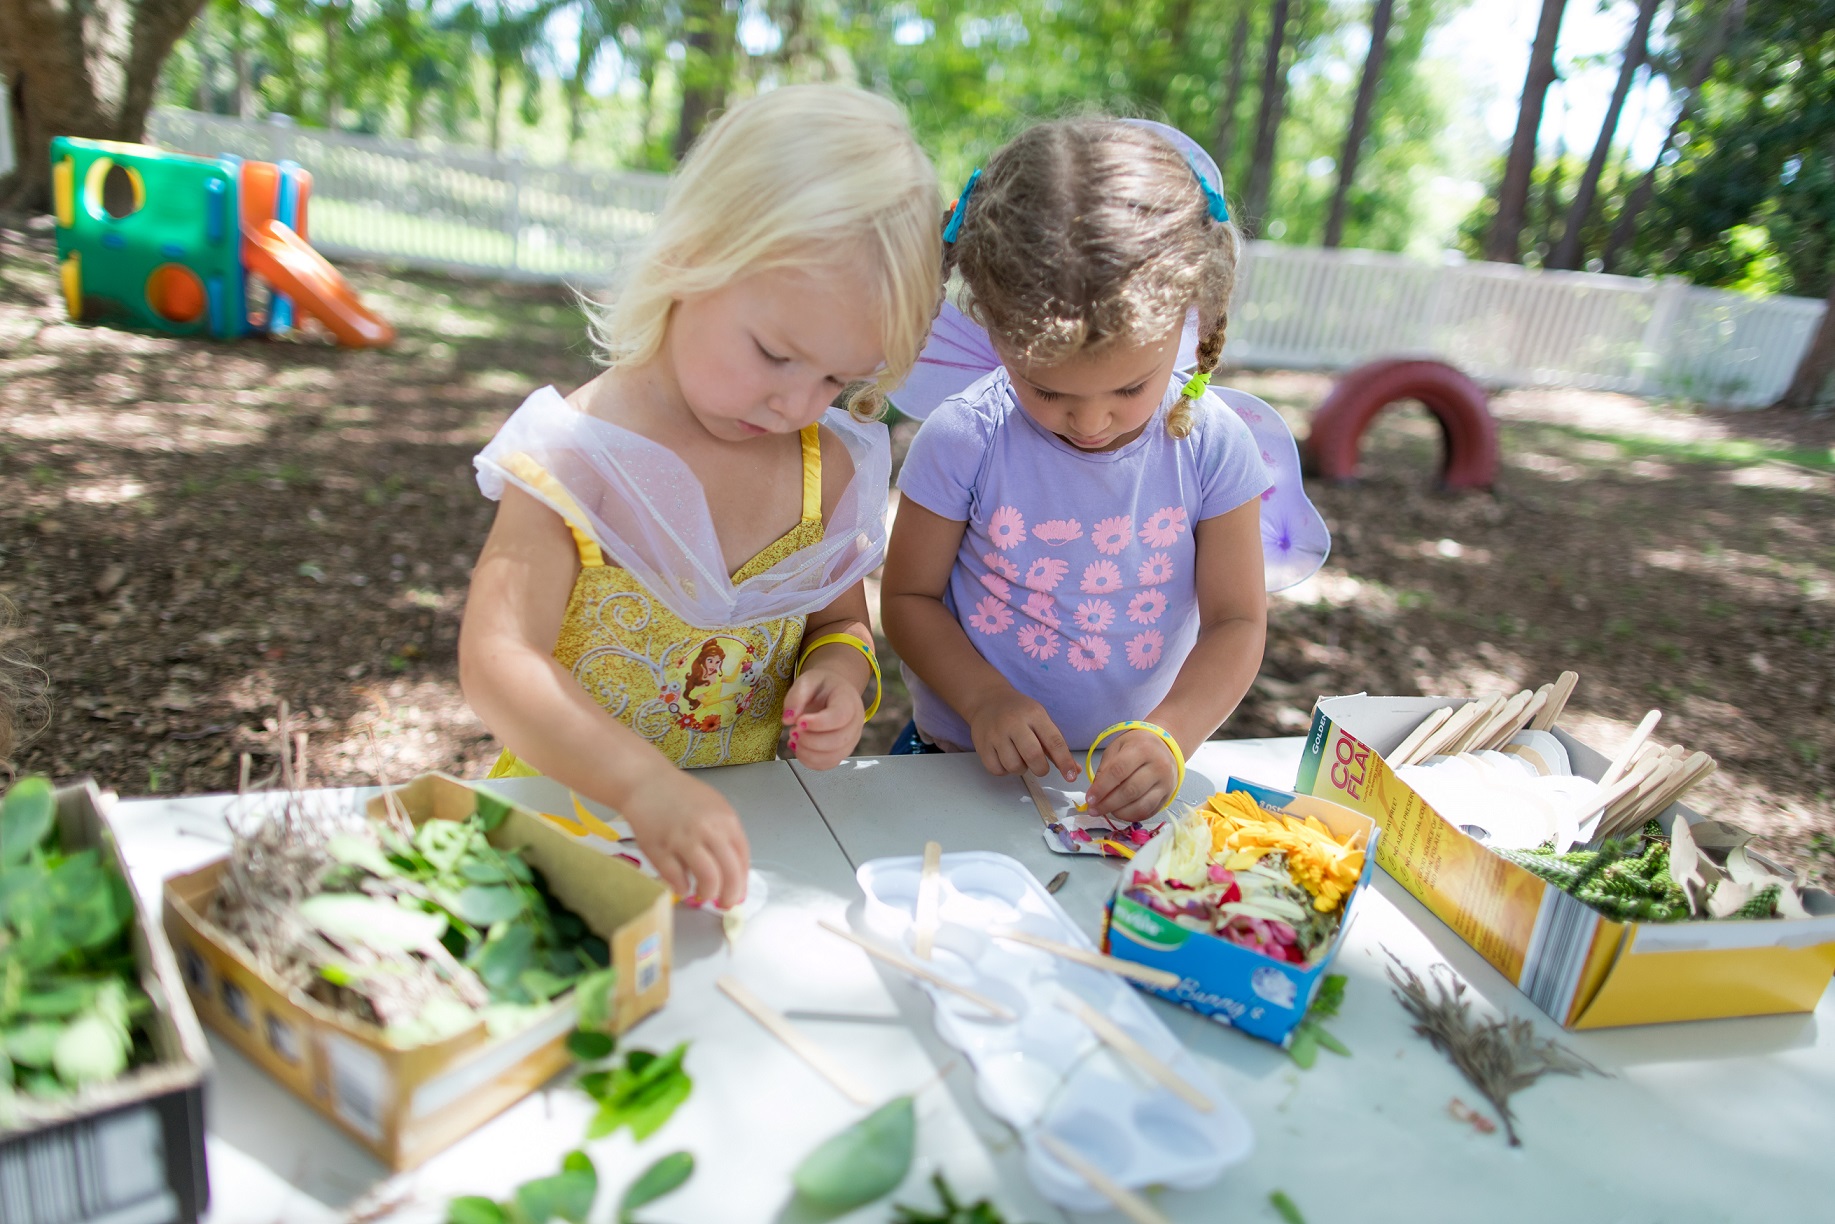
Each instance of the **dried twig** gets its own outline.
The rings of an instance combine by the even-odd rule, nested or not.
[[[1443,1053],[1497,1112],[1511,1146],[1520,1146],[1508,1100],[1515,1093],[1531,1086],[1544,1074],[1604,1073],[1555,1041],[1537,1038],[1533,1024],[1523,1018],[1475,1018],[1470,1001],[1465,999],[1466,984],[1445,963],[1436,963],[1430,971],[1433,995],[1417,974],[1385,947],[1392,963],[1386,971],[1404,1008],[1415,1021],[1414,1029]]]

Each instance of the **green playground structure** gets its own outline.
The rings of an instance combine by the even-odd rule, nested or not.
[[[247,161],[231,155],[208,158],[126,143],[58,137],[51,144],[58,259],[68,315],[77,320],[183,335],[206,335],[221,339],[285,332],[306,316],[318,320],[343,346],[386,346],[395,330],[368,307],[306,238],[311,176],[296,164]],[[251,280],[265,283],[269,291],[266,311],[251,308]]]

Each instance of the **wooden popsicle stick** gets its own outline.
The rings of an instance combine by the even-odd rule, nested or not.
[[[826,1079],[841,1093],[860,1106],[873,1105],[874,1098],[869,1090],[783,1015],[768,1005],[737,979],[729,975],[723,975],[715,981],[717,986],[792,1051]]]
[[[1041,820],[1048,826],[1058,822],[1054,806],[1035,777],[1028,771],[1023,771],[1021,777]]]
[[[1041,1129],[1036,1132],[1037,1141],[1051,1155],[1087,1182],[1134,1224],[1170,1224],[1166,1217],[1139,1195],[1115,1182],[1078,1152],[1052,1134]]]
[[[1182,978],[1177,974],[1038,936],[1022,930],[1009,930],[995,933],[995,938],[1021,943],[1064,959],[1163,989],[1172,989],[1178,986]]]
[[[940,842],[930,841],[925,844],[922,869],[917,893],[915,913],[914,952],[921,960],[930,961],[937,926],[940,884]]]
[[[1454,708],[1449,706],[1439,708],[1429,713],[1403,741],[1385,758],[1393,766],[1400,766],[1412,763],[1414,753],[1434,731],[1438,730],[1453,714]]]
[[[1499,714],[1507,703],[1508,699],[1502,696],[1495,696],[1483,702],[1480,714],[1472,722],[1458,740],[1442,749],[1447,755],[1455,755],[1472,750],[1474,744],[1494,718]]]
[[[1440,728],[1425,739],[1416,751],[1414,758],[1415,762],[1423,761],[1432,756],[1440,754],[1466,732],[1477,718],[1481,716],[1485,702],[1473,699],[1458,707]]]
[[[974,1003],[1002,1021],[1011,1022],[1017,1019],[1016,1013],[999,1002],[971,989],[958,984],[927,966],[909,960],[899,953],[824,919],[818,919],[818,926],[853,943],[871,956],[909,975],[920,979]]]
[[[1574,691],[1580,678],[1574,671],[1563,671],[1556,680],[1548,701],[1530,725],[1532,730],[1553,730]]]
[[[1589,811],[1603,808],[1608,814],[1613,805],[1636,790],[1656,767],[1657,762],[1649,761],[1631,770],[1629,774],[1604,789],[1604,793],[1597,802],[1589,807]],[[1606,820],[1602,815],[1600,831],[1596,831],[1595,837],[1605,830]]]
[[[1630,738],[1600,777],[1599,781],[1602,786],[1611,786],[1629,770],[1648,737],[1662,716],[1660,709],[1652,709],[1643,717]]]
[[[1534,698],[1533,690],[1524,689],[1508,699],[1503,707],[1484,727],[1472,743],[1472,751],[1478,751],[1495,748],[1513,733],[1522,712]]]
[[[1671,781],[1679,767],[1659,756],[1652,770],[1643,782],[1608,808],[1602,821],[1602,827],[1610,826],[1614,832],[1621,828],[1628,828],[1641,823],[1635,816],[1652,795]]]
[[[1520,715],[1518,723],[1512,731],[1512,736],[1534,726],[1534,721],[1540,714],[1552,697],[1555,686],[1551,681],[1536,690],[1529,704]],[[1505,737],[1506,742],[1511,737]]]
[[[1057,1000],[1058,1005],[1076,1016],[1113,1050],[1152,1079],[1168,1089],[1193,1108],[1204,1113],[1215,1112],[1215,1104],[1189,1083],[1181,1078],[1162,1060],[1146,1049],[1134,1037],[1108,1017],[1071,992],[1060,991]]]
[[[1662,788],[1647,798],[1642,815],[1647,819],[1658,815],[1694,786],[1714,772],[1717,766],[1713,759],[1704,752],[1696,752],[1688,757]]]

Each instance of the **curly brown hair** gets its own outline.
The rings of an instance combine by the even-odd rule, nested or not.
[[[1097,353],[1111,345],[1151,342],[1179,329],[1194,306],[1199,319],[1198,373],[1214,372],[1221,355],[1241,240],[1233,224],[1213,220],[1192,166],[1170,142],[1148,128],[1106,117],[1081,117],[1036,124],[1006,145],[990,160],[971,194],[957,239],[944,247],[945,275],[959,269],[965,283],[964,311],[1021,361],[1057,362],[1081,353]],[[1185,437],[1192,428],[1192,398],[1181,398],[1166,422],[1173,437]]]

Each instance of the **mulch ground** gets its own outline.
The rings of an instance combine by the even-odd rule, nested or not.
[[[48,720],[18,759],[21,769],[92,775],[127,796],[231,789],[242,752],[271,762],[275,705],[288,700],[309,731],[313,781],[349,784],[436,768],[477,776],[497,749],[458,691],[455,646],[470,568],[493,514],[473,482],[471,459],[528,389],[550,382],[566,390],[594,374],[578,314],[561,289],[356,268],[353,283],[401,332],[387,352],[344,351],[316,341],[197,342],[73,325],[63,319],[48,231],[16,218],[0,227],[0,582],[52,684]],[[1650,707],[1666,711],[1656,739],[1710,751],[1722,768],[1695,796],[1696,807],[1762,832],[1765,845],[1807,872],[1835,882],[1835,418],[1772,412],[1728,413],[1604,394],[1516,391],[1495,396],[1506,465],[1495,494],[1448,497],[1432,491],[1440,434],[1420,409],[1390,411],[1368,438],[1360,483],[1311,489],[1336,538],[1332,560],[1316,579],[1275,599],[1263,676],[1222,735],[1301,734],[1315,695],[1499,692],[1541,683],[1569,666],[1584,678],[1564,726],[1609,752]],[[1330,384],[1322,375],[1236,371],[1228,380],[1273,402],[1299,430]],[[896,681],[861,750],[881,751],[908,715]]]

